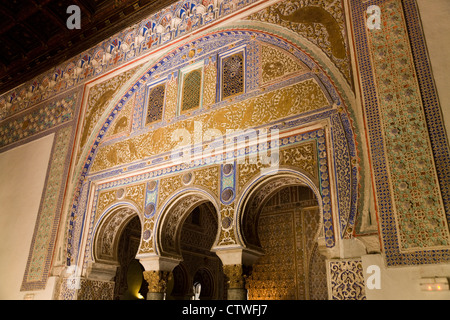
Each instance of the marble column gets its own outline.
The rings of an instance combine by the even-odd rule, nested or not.
[[[251,267],[256,260],[262,255],[262,252],[239,247],[237,248],[222,248],[218,247],[213,249],[221,260],[223,264],[223,269],[227,282],[228,287],[227,290],[227,300],[247,300],[247,291],[245,286],[245,282],[251,271]]]
[[[167,285],[172,276],[172,270],[180,263],[181,259],[170,258],[166,257],[154,256],[148,256],[146,257],[140,257],[139,261],[143,266],[145,270],[143,273],[144,279],[147,281],[149,290],[147,294],[147,300],[164,300],[166,295]]]

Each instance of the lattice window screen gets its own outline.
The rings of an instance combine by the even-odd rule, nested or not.
[[[164,84],[160,84],[154,87],[149,90],[148,101],[147,113],[146,120],[146,124],[152,123],[161,120],[162,118],[164,104],[165,90],[165,82]]]

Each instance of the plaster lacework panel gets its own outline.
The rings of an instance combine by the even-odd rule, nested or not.
[[[243,52],[239,52],[228,57],[225,57],[222,61],[222,98],[225,99],[236,95],[244,92],[244,59]]]
[[[304,192],[308,195],[314,197],[305,187],[290,187],[283,189],[271,198],[264,209],[259,219],[258,228],[258,234],[265,253],[253,266],[252,274],[247,281],[249,300],[270,300],[274,299],[305,300],[313,299],[322,300],[327,299],[326,271],[325,259],[318,252],[316,244],[316,236],[319,226],[320,215],[317,207],[301,209],[302,203],[308,203],[308,199],[301,202],[292,202],[305,197]]]
[[[158,197],[161,204],[165,203],[168,197],[173,194],[176,190],[180,189],[187,184],[194,186],[200,186],[204,187],[208,189],[216,196],[219,192],[219,166],[210,166],[205,168],[196,170],[185,174],[180,174],[161,179],[159,186],[159,192]]]
[[[77,300],[113,300],[114,294],[114,290],[115,282],[101,281],[84,279],[80,279],[80,289],[77,295]]]
[[[235,211],[234,202],[233,203],[226,205],[222,203],[220,205],[220,215],[221,221],[220,225],[221,227],[219,239],[218,246],[232,245],[237,243],[236,236],[233,227],[235,224],[234,219],[234,215]]]
[[[144,219],[143,228],[143,235],[138,254],[141,254],[154,252],[153,243],[153,234],[154,226],[155,222],[153,218],[146,218]]]
[[[317,150],[315,141],[310,141],[312,142],[303,143],[290,148],[282,148],[279,153],[280,164],[295,167],[300,169],[315,180],[318,178],[317,163]],[[241,192],[246,183],[259,174],[262,169],[270,166],[270,164],[264,164],[259,161],[253,164],[247,156],[244,161],[238,165],[239,169],[239,178],[237,181],[239,190]]]
[[[165,83],[164,83],[149,89],[147,108],[146,124],[152,123],[161,120],[163,112],[165,96]]]
[[[216,98],[217,70],[217,63],[210,58],[209,62],[204,68],[204,75],[205,79],[204,86],[203,105],[208,106],[209,106],[215,103]]]
[[[247,19],[261,21],[276,24],[289,29],[300,34],[319,47],[333,62],[339,69],[350,84],[352,82],[351,75],[351,66],[348,51],[347,35],[345,23],[344,9],[340,1],[328,0],[295,0],[293,1],[282,1],[266,8],[256,13],[250,15]]]
[[[263,94],[259,96],[200,115],[160,128],[114,144],[100,147],[91,168],[91,172],[95,172],[170,151],[178,145],[178,141],[172,138],[173,131],[178,128],[185,128],[189,133],[194,133],[194,122],[202,122],[202,135],[211,129],[218,129],[225,135],[227,129],[232,130],[242,130],[284,118],[291,115],[295,115],[329,106],[329,102],[320,87],[314,79],[309,79],[299,83]]]
[[[310,70],[302,63],[296,58],[287,52],[278,48],[273,47],[268,45],[261,45],[261,72],[261,83],[264,84],[268,83],[287,75],[298,72],[305,71]]]
[[[139,68],[138,66],[108,80],[93,87],[89,91],[89,95],[87,103],[86,111],[84,116],[85,122],[83,125],[80,144],[80,149],[84,146],[94,127],[104,112],[112,98],[123,85],[127,81],[132,77]]]
[[[121,111],[118,117],[115,118],[111,124],[106,132],[105,137],[104,136],[105,141],[109,139],[121,136],[123,134],[130,133],[131,131],[134,107],[135,106],[136,94],[131,99],[126,102]]]
[[[117,243],[118,231],[119,229],[129,217],[134,215],[136,211],[129,209],[121,209],[109,218],[102,228],[101,232],[101,236],[98,240],[97,244],[97,260],[105,260],[109,262],[116,260]]]
[[[363,273],[363,269],[361,260],[332,260],[328,261],[329,279],[329,300],[366,300],[365,289],[365,285]]]
[[[404,25],[403,9],[400,1],[387,1],[381,8],[384,13],[384,22],[381,30],[374,30],[368,33],[369,44],[379,96],[378,98],[389,172],[399,234],[400,250],[413,250],[448,246],[450,242],[450,236],[433,159],[433,155],[419,88],[410,49],[408,34]]]
[[[166,85],[166,102],[164,114],[164,119],[168,122],[169,122],[175,118],[177,109],[177,101],[178,83],[177,79],[173,76],[171,76],[167,82]]]

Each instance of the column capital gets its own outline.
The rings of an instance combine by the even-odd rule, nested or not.
[[[140,262],[146,271],[172,271],[182,260],[180,259],[168,257],[163,257],[155,255],[150,255],[142,256],[142,255],[138,257]]]
[[[249,266],[253,265],[256,260],[264,254],[264,252],[251,249],[240,247],[216,247],[212,249],[217,255],[221,260],[224,266],[227,265],[242,265]]]
[[[144,271],[143,274],[144,278],[147,282],[149,284],[148,287],[150,293],[165,293],[167,288],[167,285],[171,277],[171,271],[152,270],[150,271]]]

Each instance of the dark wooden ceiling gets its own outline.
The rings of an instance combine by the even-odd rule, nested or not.
[[[24,82],[29,80],[74,56],[86,50],[114,34],[177,1],[178,0],[1,0],[0,5],[0,93],[5,92]],[[68,29],[66,23],[71,14],[66,12],[69,5],[77,5],[81,11],[81,29]]]

